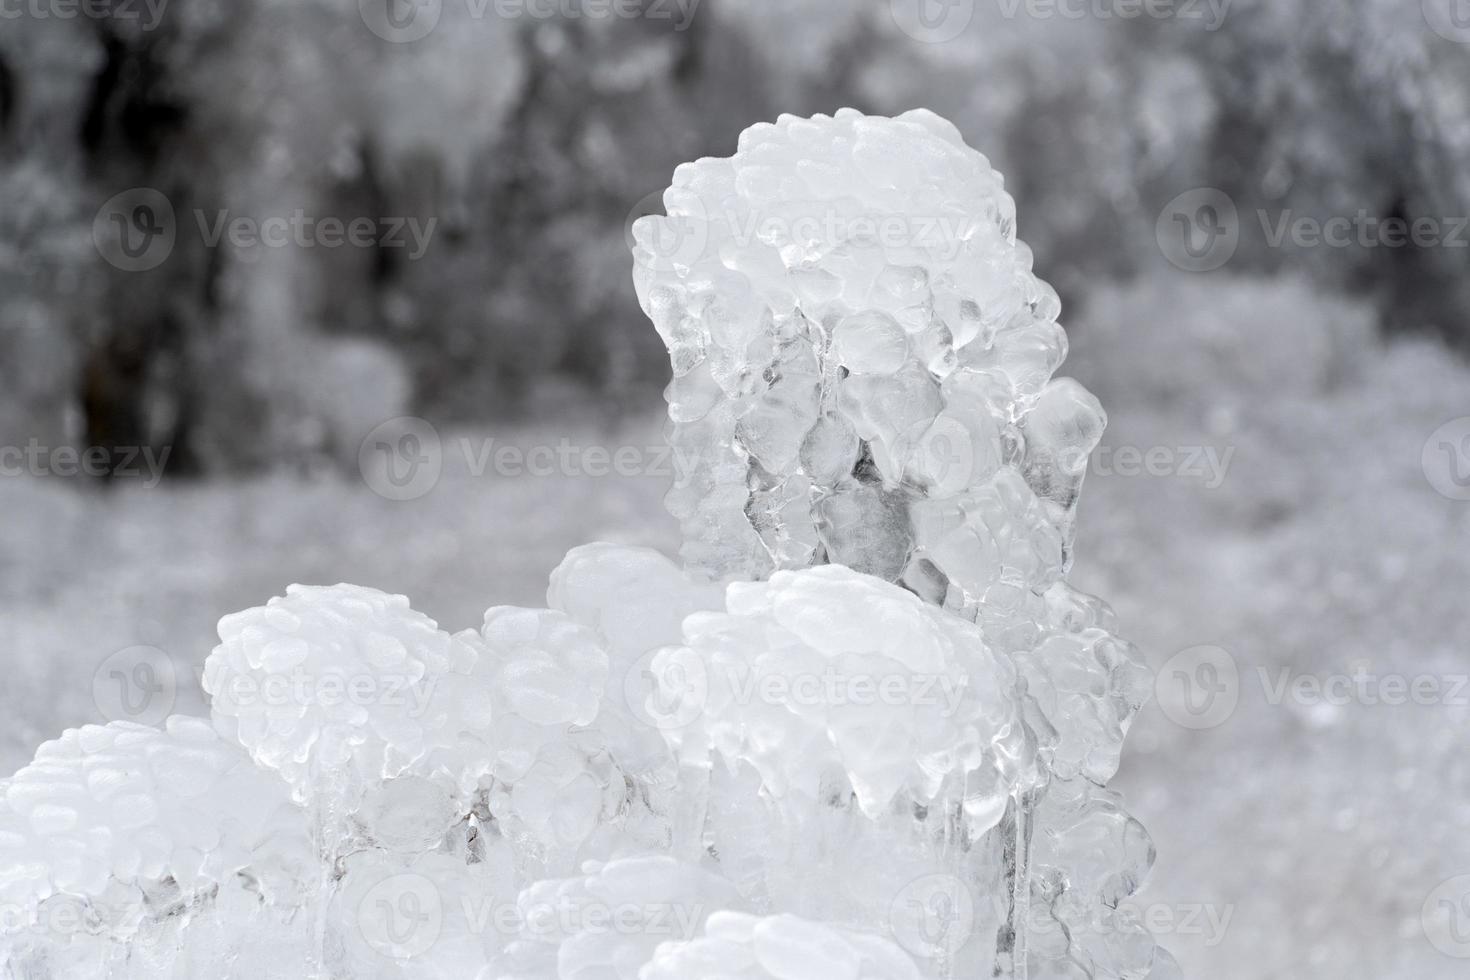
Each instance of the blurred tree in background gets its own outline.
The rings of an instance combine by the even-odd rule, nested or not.
[[[901,31],[889,0],[708,0],[693,6],[643,0],[641,17],[573,16],[505,16],[495,1],[444,0],[435,29],[411,42],[369,30],[368,0],[166,0],[155,25],[136,0],[116,16],[66,19],[23,15],[0,22],[0,431],[3,442],[169,447],[171,473],[219,472],[355,458],[361,436],[377,422],[412,410],[438,420],[475,420],[517,411],[540,384],[568,378],[615,411],[645,406],[666,373],[661,347],[633,300],[625,235],[630,212],[688,158],[731,152],[736,134],[754,121],[851,105],[885,115],[923,104],[947,116],[1007,174],[1039,267],[1069,301],[1138,277],[1172,275],[1154,236],[1161,208],[1190,188],[1219,187],[1239,206],[1242,237],[1229,271],[1304,276],[1329,293],[1362,294],[1378,305],[1381,329],[1466,338],[1467,248],[1299,248],[1265,242],[1256,213],[1451,219],[1470,210],[1470,50],[1432,30],[1418,4],[1379,0],[1327,7],[1304,0],[1234,0],[1221,23],[1028,15],[1030,7],[980,3],[966,32],[948,43],[922,43]],[[430,233],[422,256],[403,246],[248,248],[208,241],[219,215],[263,220],[299,212],[319,218],[412,220]],[[178,240],[157,268],[131,272],[104,261],[92,237],[102,204],[130,188],[154,188],[173,206]]]

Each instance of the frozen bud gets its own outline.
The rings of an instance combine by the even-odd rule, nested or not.
[[[738,912],[720,912],[710,917],[703,936],[687,943],[670,943],[660,947],[652,961],[639,974],[640,980],[687,980],[694,977],[727,977],[731,980],[923,980],[924,974],[901,946],[881,937],[805,920],[791,915],[776,915],[763,918]]]
[[[491,658],[496,662],[495,683],[497,697],[504,699],[509,710],[535,724],[589,724],[595,717],[608,674],[608,657],[597,634],[557,611],[495,606],[486,612],[482,632]]]
[[[582,875],[539,882],[523,891],[516,902],[521,937],[508,948],[508,959],[516,966],[507,972],[514,978],[563,978],[581,980],[622,980],[639,976],[639,971],[662,943],[688,941],[696,935],[713,912],[742,906],[739,894],[728,881],[705,870],[664,855],[638,855],[604,863],[588,862]]]
[[[408,607],[408,599],[357,586],[308,587],[296,585],[266,605],[224,617],[219,624],[220,643],[207,660],[203,680],[218,725],[231,732],[262,768],[281,773],[297,801],[356,812],[365,794],[386,780],[421,770],[434,749],[455,745],[465,725],[460,713],[465,682],[479,658],[473,643],[439,630],[434,621]]]
[[[284,785],[270,773],[257,769],[238,747],[220,737],[205,719],[173,716],[163,730],[122,722],[71,730],[39,748],[34,761],[4,783],[0,809],[0,904],[19,913],[0,920],[0,932],[35,915],[41,903],[60,895],[87,902],[106,918],[97,927],[120,940],[145,925],[148,918],[168,916],[171,901],[191,902],[245,873],[256,880],[263,895],[291,894],[295,876],[313,851],[303,813],[291,804]]]
[[[598,542],[573,549],[551,575],[548,604],[596,633],[606,645],[609,663],[597,727],[609,749],[625,772],[648,774],[667,767],[670,761],[666,745],[655,727],[633,709],[639,696],[648,693],[646,671],[654,650],[681,641],[683,620],[692,612],[722,608],[724,590],[686,572],[668,558],[653,549]]]
[[[978,628],[883,580],[833,565],[797,572],[777,572],[769,582],[730,585],[726,612],[694,614],[685,623],[685,647],[669,650],[653,663],[670,704],[669,716],[688,724],[670,725],[664,733],[686,759],[712,750],[731,764],[746,763],[759,773],[766,792],[777,798],[816,799],[833,775],[850,786],[862,810],[872,818],[888,810],[900,793],[915,803],[930,804],[945,785],[974,787],[969,804],[989,822],[972,830],[987,831],[1005,805],[996,806],[1024,776],[1028,747],[1019,716],[1020,696],[1011,664],[991,652]]]
[[[1067,352],[1056,293],[1032,274],[1030,250],[1015,239],[1015,206],[986,157],[966,146],[953,126],[924,109],[885,119],[845,109],[832,116],[781,119],[747,129],[730,159],[707,158],[679,168],[664,199],[669,216],[644,217],[635,227],[635,282],[643,307],[668,345],[675,378],[668,391],[673,444],[690,469],[667,500],[683,531],[685,560],[719,577],[760,578],[775,570],[836,562],[916,588],[929,600],[944,603],[952,582],[961,594],[950,606],[974,618],[990,572],[952,556],[915,570],[911,561],[935,510],[973,509],[967,501],[1004,471],[1029,484],[1042,504],[1026,519],[987,528],[994,560],[1036,546],[1033,519],[1048,522],[1056,542],[1005,582],[1008,587],[1045,589],[1066,557],[1083,458],[1095,443],[1103,415],[1075,382],[1048,383]]]

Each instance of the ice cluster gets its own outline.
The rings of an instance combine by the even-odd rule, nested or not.
[[[669,499],[686,532],[685,568],[648,549],[599,543],[574,549],[552,574],[546,608],[491,607],[479,629],[450,634],[399,597],[356,586],[302,587],[224,620],[202,676],[212,719],[171,718],[162,731],[123,723],[68,732],[0,788],[0,964],[12,977],[348,977],[507,980],[931,980],[1172,977],[1171,960],[1122,908],[1154,859],[1147,835],[1106,787],[1149,679],[1105,604],[1065,584],[1080,477],[1105,420],[1095,400],[1072,381],[1051,379],[1066,350],[1055,293],[1034,277],[999,176],[947,123],[924,111],[886,120],[847,111],[748,130],[735,157],[681,167],[662,217],[638,225],[637,288],[673,355],[672,440],[697,467]]]
[[[791,915],[760,917],[734,912],[719,912],[709,918],[705,934],[695,941],[665,946],[642,973],[643,980],[686,980],[691,977],[717,977],[732,980],[921,980],[923,975],[900,947],[880,937],[806,921]]]
[[[121,722],[72,730],[40,747],[33,762],[0,785],[0,965],[18,977],[145,976],[161,961],[195,965],[226,962],[259,934],[250,923],[285,918],[304,898],[318,860],[309,830],[283,784],[203,719],[175,716],[161,729]],[[214,909],[216,936],[207,953],[189,949],[210,927],[185,935],[196,910]]]
[[[677,700],[691,690],[699,703],[689,707],[690,723],[671,729],[670,740],[706,764],[711,749],[732,767],[750,766],[770,796],[815,802],[820,787],[848,783],[860,811],[873,819],[891,810],[901,796],[907,808],[932,804],[947,787],[964,805],[975,837],[995,826],[1015,788],[1035,782],[1035,737],[1022,722],[1014,666],[990,652],[978,628],[880,580],[837,564],[800,572],[780,571],[764,582],[730,584],[727,612],[695,615],[685,621],[685,647],[662,652],[652,666],[676,715],[686,707]]]
[[[1107,420],[1095,398],[1070,379],[1052,380],[1068,349],[1056,292],[1033,274],[1031,251],[1015,237],[1015,205],[985,157],[966,146],[954,126],[925,110],[888,120],[844,109],[834,117],[793,118],[747,129],[733,158],[703,160],[680,167],[664,200],[669,215],[644,218],[635,226],[637,294],[671,353],[674,377],[667,391],[673,444],[698,466],[668,497],[685,533],[685,561],[716,574],[762,577],[774,569],[833,563],[903,583],[927,600],[974,617],[1033,611],[1039,595],[1065,572],[1081,476]]]

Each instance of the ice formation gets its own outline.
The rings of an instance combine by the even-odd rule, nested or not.
[[[857,933],[788,915],[761,917],[726,911],[710,916],[706,934],[693,942],[665,944],[642,973],[642,980],[684,980],[691,977],[715,977],[743,980],[918,980],[924,976],[909,957],[891,941],[867,933]]]
[[[1031,272],[1031,251],[1015,237],[1015,206],[985,157],[967,147],[952,125],[922,110],[889,120],[843,110],[833,118],[783,119],[747,130],[735,156],[681,166],[664,198],[669,216],[645,218],[636,228],[638,296],[670,350],[675,376],[667,392],[674,444],[700,466],[668,499],[685,532],[685,560],[711,571],[761,577],[772,569],[831,562],[903,582],[926,599],[966,612],[1023,609],[1062,574],[1086,458],[1100,437],[1106,419],[1096,399],[1069,379],[1051,380],[1067,351],[1057,294]]]
[[[1055,293],[1034,276],[999,175],[945,122],[925,111],[886,120],[849,111],[751,128],[733,158],[683,166],[666,198],[668,212],[635,228],[638,295],[671,350],[671,440],[696,467],[669,499],[685,530],[684,568],[651,550],[598,543],[573,550],[551,576],[547,609],[491,607],[479,631],[446,632],[399,597],[356,586],[304,587],[223,620],[203,674],[213,720],[171,718],[163,731],[121,724],[70,731],[0,789],[0,965],[22,977],[443,977],[512,980],[932,980],[1170,977],[1173,963],[1117,906],[1139,886],[1154,856],[1147,836],[1106,787],[1149,678],[1103,603],[1066,585],[1077,493],[1105,420],[1095,398],[1054,373],[1066,352]]]
[[[317,865],[316,849],[284,785],[201,719],[175,716],[161,729],[125,723],[82,727],[40,747],[33,762],[0,785],[0,962],[17,977],[147,976],[156,964],[222,965],[277,928],[303,900],[307,873]],[[198,922],[213,913],[233,920],[204,950],[197,946],[212,926]]]

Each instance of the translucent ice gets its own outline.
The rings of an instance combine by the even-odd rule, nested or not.
[[[479,861],[467,862],[463,855],[438,851],[415,854],[398,851],[367,850],[355,853],[342,862],[341,879],[329,906],[329,947],[340,950],[335,975],[423,980],[453,980],[480,975],[496,960],[506,939],[496,927],[498,911],[513,906],[517,887],[507,854],[484,853]]]
[[[710,917],[704,936],[691,942],[665,944],[640,975],[640,980],[686,980],[691,977],[728,978],[732,980],[922,980],[923,974],[901,947],[879,937],[831,927],[787,915],[762,918],[735,912],[721,912]]]
[[[237,950],[252,934],[246,923],[272,905],[285,910],[299,902],[317,864],[304,816],[289,800],[286,787],[200,719],[172,717],[163,730],[121,722],[72,730],[39,748],[35,760],[0,786],[0,951],[0,962],[27,976],[86,977],[148,975],[133,955],[141,950],[158,950],[150,962],[164,969],[174,966],[187,929],[203,934],[224,911],[237,920],[232,934],[217,945]]]
[[[479,657],[474,643],[441,631],[432,620],[410,609],[407,598],[349,585],[329,587],[294,586],[266,605],[226,617],[219,623],[220,642],[206,662],[203,687],[212,697],[213,713],[221,728],[231,732],[261,767],[280,772],[300,804],[321,804],[355,812],[364,795],[387,780],[410,774],[436,750],[453,750],[462,727],[463,688],[449,682],[454,675],[469,676]]]
[[[25,906],[61,894],[82,898],[111,898],[125,892],[143,903],[143,890],[166,881],[186,898],[260,864],[263,852],[289,852],[295,838],[304,841],[299,811],[292,807],[279,783],[252,765],[237,746],[220,738],[204,720],[175,716],[163,730],[121,722],[72,730],[39,748],[35,760],[6,783],[0,815],[0,849],[6,873],[0,879],[0,897]]]
[[[742,904],[734,886],[714,874],[663,855],[639,855],[603,863],[591,862],[578,877],[539,882],[520,894],[517,907],[521,936],[509,946],[507,961],[513,965],[504,980],[634,980],[661,942],[692,939],[712,913]]]
[[[954,805],[964,799],[981,818],[975,836],[991,828],[1017,784],[1034,779],[1035,745],[1021,723],[1015,668],[990,652],[977,628],[880,579],[833,565],[795,572],[776,572],[768,582],[730,585],[726,612],[697,614],[685,620],[685,646],[662,651],[653,664],[674,715],[687,714],[691,723],[668,730],[686,757],[713,750],[730,765],[749,764],[759,775],[765,792],[775,797],[797,796],[811,803],[846,782],[863,812],[873,819],[891,809],[900,793],[908,806],[932,804],[946,790]]]
[[[402,598],[359,586],[294,587],[265,605],[225,617],[203,675],[213,720],[171,718],[164,730],[117,724],[68,732],[0,788],[0,967],[27,977],[477,978],[481,980],[969,980],[973,978],[1170,978],[1178,969],[1118,907],[1139,887],[1154,856],[1147,834],[1106,787],[1149,680],[1106,605],[1065,582],[1081,478],[1106,420],[1096,400],[1073,381],[1051,378],[1067,350],[1055,293],[1034,277],[999,176],[947,123],[924,111],[886,120],[849,111],[752,128],[733,157],[683,166],[665,198],[670,213],[637,226],[638,294],[671,351],[669,408],[674,446],[693,466],[668,498],[685,531],[685,569],[652,550],[598,543],[573,550],[552,574],[546,609],[491,606],[478,629],[449,634]]]
[[[690,617],[684,642],[654,660],[690,720],[665,732],[687,763],[707,749],[733,772],[710,776],[709,832],[745,887],[780,909],[875,926],[875,897],[895,887],[871,868],[883,845],[920,875],[934,867],[976,901],[962,939],[919,951],[933,975],[1143,976],[1154,956],[1150,939],[1124,929],[1090,930],[1141,878],[1153,856],[1139,825],[1093,792],[1116,771],[1123,739],[1150,686],[1134,649],[1114,635],[1110,610],[1066,585],[1082,478],[1107,420],[1097,400],[1073,380],[1052,378],[1068,351],[1056,293],[1031,272],[1031,251],[1015,237],[1015,206],[994,169],[946,122],[922,109],[890,120],[843,109],[833,117],[790,118],[748,129],[733,156],[681,166],[664,198],[667,212],[635,226],[635,281],[642,306],[669,347],[674,378],[667,391],[672,442],[693,470],[667,499],[683,530],[685,561],[731,584],[725,614]],[[850,694],[822,684],[795,698],[796,679],[862,674],[870,687],[927,674],[966,693],[947,720],[932,705],[872,703],[855,712]],[[880,583],[856,572],[897,583],[934,608],[906,621]],[[805,852],[861,854],[860,867],[837,874],[804,856]],[[849,796],[868,822],[847,820]],[[767,805],[740,806],[753,793]]]
[[[733,158],[703,160],[680,167],[665,198],[668,215],[643,218],[635,227],[635,281],[643,307],[669,346],[675,378],[667,390],[673,444],[697,465],[690,479],[670,493],[669,506],[684,528],[686,561],[721,575],[761,578],[771,570],[835,562],[905,583],[971,611],[997,586],[1043,587],[1068,565],[1074,509],[1088,455],[1098,441],[1106,419],[1097,401],[1072,380],[1050,381],[1067,352],[1056,293],[1031,272],[1031,252],[1015,238],[1015,205],[985,157],[967,147],[953,126],[923,109],[889,120],[842,109],[835,117],[791,118],[747,129]]]
[[[657,648],[681,642],[683,620],[693,612],[723,608],[723,589],[687,576],[672,560],[651,549],[596,543],[574,548],[552,573],[547,604],[596,632],[608,650],[609,668],[597,726],[625,770],[658,783],[670,777],[671,756],[644,703],[653,690],[647,666]]]

